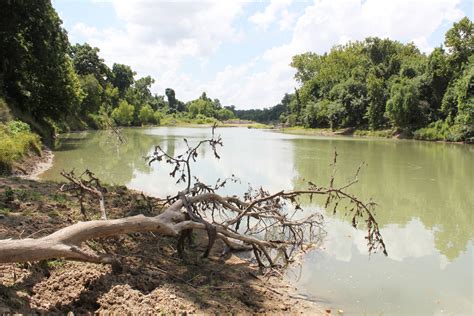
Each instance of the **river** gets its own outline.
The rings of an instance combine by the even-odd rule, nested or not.
[[[272,191],[303,188],[308,181],[327,186],[332,169],[330,165],[335,149],[338,154],[336,183],[341,184],[350,181],[360,163],[364,163],[357,183],[350,191],[365,199],[373,198],[378,204],[376,216],[389,253],[387,258],[381,254],[368,255],[363,230],[354,230],[343,213],[326,216],[327,235],[321,247],[304,256],[302,264],[291,268],[286,276],[303,294],[330,308],[343,310],[345,315],[472,315],[474,311],[474,255],[473,251],[474,229],[473,221],[474,203],[474,146],[401,140],[306,136],[284,134],[271,131],[240,128],[224,128],[216,130],[222,137],[225,146],[220,150],[221,160],[215,159],[210,148],[203,148],[193,170],[198,179],[211,183],[234,174],[241,179],[241,183],[230,183],[222,193],[242,194],[251,182],[253,187],[261,186]],[[119,146],[108,131],[91,131],[61,135],[52,167],[39,177],[45,180],[61,180],[60,171],[74,169],[78,172],[88,167],[104,182],[123,185],[159,197],[174,193],[180,188],[168,175],[170,168],[164,163],[147,166],[144,157],[150,155],[158,144],[171,155],[184,151],[183,138],[196,142],[210,135],[210,128],[173,128],[149,128],[123,129],[128,142]]]

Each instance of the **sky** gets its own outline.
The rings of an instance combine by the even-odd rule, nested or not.
[[[305,0],[236,1],[226,0],[207,1],[160,0],[53,0],[53,5],[61,18],[72,43],[87,43],[100,49],[100,55],[110,67],[116,62],[130,65],[137,74],[136,79],[149,75],[155,79],[151,92],[163,95],[166,88],[173,88],[178,99],[186,102],[197,98],[205,91],[210,98],[219,98],[223,105],[234,105],[239,109],[271,107],[279,103],[285,93],[294,91],[299,85],[294,79],[294,70],[290,66],[292,56],[309,51],[322,54],[330,50],[333,46],[372,36],[394,39],[404,43],[413,42],[424,52],[428,53],[443,43],[445,32],[457,21],[466,15],[473,21],[474,5],[473,0]]]

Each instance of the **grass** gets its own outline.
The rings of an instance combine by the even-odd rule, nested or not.
[[[393,130],[389,129],[385,130],[355,130],[353,134],[354,136],[369,137],[379,137],[388,138],[393,136]]]
[[[329,136],[334,135],[336,131],[333,131],[329,128],[306,128],[302,126],[293,126],[291,127],[287,127],[280,130],[285,133],[304,135],[320,135]]]
[[[48,268],[60,268],[64,266],[65,265],[65,261],[60,259],[57,259],[53,260],[48,260],[47,263],[46,262]]]
[[[8,174],[11,170],[13,164],[23,158],[28,152],[33,151],[40,155],[41,153],[41,142],[39,136],[31,132],[29,127],[27,124],[17,121],[10,121],[9,123],[0,123],[0,174]]]
[[[14,191],[19,201],[23,202],[34,201],[40,201],[43,199],[43,195],[39,192],[28,190],[18,189]]]
[[[414,132],[414,138],[419,140],[440,141],[460,142],[468,139],[473,133],[471,128],[457,124],[449,125],[448,123],[441,121],[430,123],[427,127],[419,129]]]
[[[195,118],[191,118],[187,116],[180,113],[174,114],[168,114],[164,116],[164,117],[160,119],[160,126],[193,126],[208,125],[212,125],[219,122],[217,119],[199,115]]]
[[[198,115],[194,119],[185,114],[177,113],[175,114],[168,114],[160,119],[160,126],[167,126],[190,127],[209,127],[215,124],[220,127],[244,127],[258,129],[265,129],[272,128],[272,126],[260,123],[249,121],[243,121],[241,122],[237,120],[221,121],[211,117],[207,117],[202,115]]]
[[[229,123],[225,121],[218,124],[219,127],[246,127],[252,129],[270,129],[274,128],[273,125],[269,125],[261,123],[254,122],[236,123],[229,122],[231,123]]]
[[[387,138],[392,137],[393,133],[392,129],[382,130],[370,130],[356,129],[351,131],[347,131],[347,129],[338,129],[333,131],[331,128],[308,128],[301,126],[294,126],[282,129],[282,132],[286,133],[304,135],[317,135],[324,136],[345,135],[349,135],[361,137],[380,137]]]

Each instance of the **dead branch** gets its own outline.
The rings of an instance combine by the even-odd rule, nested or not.
[[[82,215],[87,218],[84,206],[83,205],[84,194],[87,192],[99,198],[99,207],[101,215],[101,219],[106,220],[107,216],[105,206],[105,201],[104,194],[105,188],[102,187],[98,178],[91,171],[87,170],[82,174],[78,178],[74,173],[74,169],[69,172],[63,171],[60,174],[70,182],[61,186],[60,190],[64,192],[69,191],[75,192],[79,200]],[[85,176],[89,178],[86,179],[82,178]]]
[[[323,216],[318,210],[304,211],[299,199],[306,196],[311,200],[315,195],[326,199],[325,208],[333,207],[333,213],[343,206],[354,227],[358,227],[360,220],[365,222],[367,229],[367,245],[370,253],[380,250],[387,254],[386,248],[374,215],[375,202],[366,203],[346,191],[357,182],[358,168],[354,180],[339,187],[335,187],[334,180],[337,152],[334,157],[333,166],[334,170],[328,187],[321,187],[309,181],[307,188],[303,190],[281,191],[270,193],[262,188],[254,189],[250,188],[242,197],[221,195],[217,192],[230,179],[220,180],[214,186],[203,184],[197,180],[191,185],[192,174],[190,165],[197,157],[197,149],[204,144],[209,144],[213,149],[215,157],[219,158],[215,147],[223,145],[220,137],[215,138],[213,127],[212,138],[200,142],[192,148],[186,140],[187,149],[184,154],[173,157],[164,152],[157,146],[149,162],[164,160],[175,168],[170,174],[173,177],[180,173],[178,182],[186,181],[186,188],[175,196],[168,198],[168,207],[159,215],[152,217],[141,215],[109,220],[80,222],[38,239],[0,240],[0,263],[42,260],[59,257],[68,259],[109,264],[117,263],[115,256],[96,253],[82,249],[84,243],[91,239],[103,238],[138,232],[156,232],[162,236],[171,236],[178,240],[178,252],[184,253],[184,241],[194,229],[207,231],[209,241],[204,256],[209,255],[215,240],[220,239],[232,250],[253,250],[257,263],[262,267],[286,266],[298,252],[306,249],[321,236],[323,229]],[[72,183],[72,189],[92,193],[101,199],[101,213],[105,220],[105,209],[103,201],[103,191],[98,180],[92,173],[87,171],[88,180],[83,180],[72,173],[61,173]]]
[[[122,134],[122,129],[115,124],[112,119],[106,119],[104,123],[106,129],[110,131],[111,135],[115,136],[116,140],[119,145],[121,144],[125,144],[127,140],[123,133]]]

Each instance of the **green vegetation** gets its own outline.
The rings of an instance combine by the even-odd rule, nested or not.
[[[71,45],[68,40],[67,33],[61,26],[62,22],[49,1],[32,2],[28,1],[9,1],[3,7],[0,26],[0,59],[3,65],[0,69],[0,117],[3,122],[9,112],[8,108],[21,120],[30,124],[47,142],[51,142],[55,134],[73,129],[97,128],[107,128],[112,124],[127,126],[137,126],[149,124],[174,124],[176,120],[191,124],[208,124],[221,120],[233,119],[236,115],[229,109],[223,108],[218,99],[211,100],[204,92],[198,99],[185,103],[177,99],[175,91],[170,88],[165,89],[165,96],[153,95],[150,89],[155,80],[149,76],[135,79],[136,73],[129,65],[114,63],[110,69],[99,56],[100,50],[86,43]]]
[[[114,109],[112,113],[112,118],[119,124],[123,126],[129,126],[132,122],[134,114],[135,108],[135,107],[124,100],[122,100],[117,108]]]
[[[28,123],[47,141],[51,141],[55,134],[72,129],[107,128],[111,125],[136,126],[151,124],[173,125],[192,124],[206,124],[235,119],[256,121],[262,123],[282,123],[286,126],[303,126],[307,128],[329,128],[333,130],[350,127],[359,130],[391,130],[420,139],[465,141],[474,138],[474,98],[473,94],[474,60],[474,48],[473,23],[466,17],[457,23],[446,33],[444,47],[438,47],[429,55],[423,54],[413,43],[405,44],[387,39],[371,38],[334,47],[331,51],[322,55],[310,52],[294,56],[291,65],[296,71],[295,77],[301,86],[292,94],[285,94],[281,102],[273,107],[264,109],[237,110],[235,106],[222,106],[218,99],[210,99],[204,91],[201,96],[187,103],[180,101],[172,88],[164,88],[164,95],[152,94],[150,88],[156,81],[149,76],[135,79],[136,73],[129,65],[114,63],[110,69],[99,56],[100,50],[86,43],[71,45],[60,19],[49,1],[8,1],[3,7],[0,26],[0,59],[3,66],[0,70],[0,118],[5,116],[5,103],[17,118]]]
[[[280,104],[270,109],[241,111],[235,111],[238,117],[262,122],[279,121],[288,126],[303,126],[307,128],[331,128],[332,130],[350,127],[371,132],[359,132],[359,134],[372,134],[378,130],[392,130],[412,135],[417,139],[459,141],[470,141],[474,136],[474,25],[467,17],[454,24],[445,37],[445,47],[438,47],[429,55],[423,54],[413,43],[405,44],[387,39],[372,38],[335,47],[328,53],[321,55],[310,52],[293,57],[292,66],[296,71],[295,79],[302,85],[292,94],[286,94]]]
[[[23,157],[31,150],[32,150],[39,154],[41,153],[41,145],[39,137],[35,134],[31,132],[29,125],[20,121],[11,121],[5,124],[0,123],[0,174],[9,173],[13,163]]]

